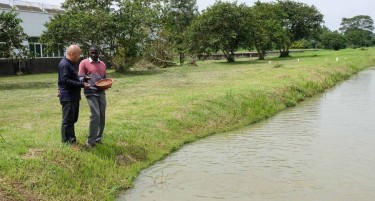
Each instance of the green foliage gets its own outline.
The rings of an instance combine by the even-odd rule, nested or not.
[[[160,29],[161,1],[157,0],[121,0],[118,5],[119,7],[115,14],[115,21],[117,33],[115,37],[116,39],[114,46],[116,46],[115,56],[120,59],[123,59],[123,65],[115,67],[118,69],[126,70],[130,68],[144,57],[148,57],[153,53],[148,52],[150,46],[157,36],[153,35]]]
[[[23,32],[23,28],[20,25],[22,21],[21,19],[17,18],[17,12],[16,14],[14,10],[10,10],[12,11],[6,12],[4,11],[0,13],[0,58],[10,58],[19,57],[24,55],[26,51],[25,47],[22,44],[23,41],[27,40],[27,35]]]
[[[46,24],[47,30],[43,34],[41,38],[42,42],[47,44],[50,50],[57,48],[60,44],[67,45],[74,43],[81,45],[83,50],[87,52],[90,45],[95,44],[102,47],[102,52],[110,61],[115,57],[114,67],[120,71],[125,71],[134,65],[142,56],[149,38],[155,27],[158,27],[157,18],[160,8],[160,1],[128,0],[100,0],[102,1],[87,0],[83,1],[79,0],[68,0],[63,5],[67,12],[56,16],[50,22]],[[115,4],[116,9],[112,8]]]
[[[273,42],[275,37],[273,33],[281,32],[282,28],[281,23],[276,14],[278,8],[275,4],[271,3],[262,3],[258,1],[254,6],[246,9],[245,21],[242,28],[246,29],[247,36],[243,47],[250,50],[254,47],[257,51],[259,56],[258,59],[263,61],[267,51],[271,50],[273,47]]]
[[[198,9],[196,4],[196,0],[168,0],[164,9],[162,18],[163,32],[159,35],[164,35],[163,39],[167,42],[164,43],[172,43],[173,48],[180,56],[180,63],[183,64],[185,59],[186,47],[185,42],[184,44],[185,37],[184,33],[193,20],[199,15]]]
[[[336,31],[335,32],[325,31],[321,36],[321,44],[323,45],[324,49],[331,49],[336,50],[345,49],[346,47],[347,40],[346,39],[343,35]]]
[[[112,1],[106,1],[105,6],[102,0],[96,4],[95,1],[90,1],[68,0],[62,5],[66,10],[66,13],[57,15],[44,25],[48,28],[42,33],[41,42],[48,45],[48,50],[51,51],[55,50],[62,45],[66,46],[72,44],[79,44],[85,53],[88,53],[89,45],[95,44],[103,47],[102,52],[106,57],[111,58],[111,53],[115,48],[111,45],[115,43],[114,33],[116,33],[113,13],[110,12],[110,8]]]
[[[304,39],[296,41],[291,45],[292,50],[293,49],[312,49],[316,48],[316,47],[318,44],[318,40],[313,39],[307,40],[308,39]]]
[[[345,37],[347,40],[350,46],[354,48],[363,47],[368,47],[374,45],[373,43],[374,39],[374,35],[372,32],[364,30],[350,30],[345,32]]]
[[[160,32],[159,34],[158,32],[158,37],[156,37],[147,44],[145,52],[149,53],[145,56],[147,60],[158,66],[165,67],[169,65],[174,65],[173,61],[174,59],[174,55],[175,43],[172,43],[174,42],[163,39],[166,37],[163,37],[166,32]],[[183,53],[180,54],[184,55]]]
[[[344,33],[350,30],[364,30],[372,32],[374,29],[374,24],[373,20],[370,16],[364,15],[360,15],[350,18],[343,18],[339,30]]]
[[[196,0],[102,0],[98,1],[90,0],[67,0],[63,5],[67,12],[56,16],[46,25],[48,29],[42,36],[42,42],[47,44],[51,52],[62,45],[68,45],[72,43],[79,43],[85,52],[92,43],[103,47],[103,53],[110,61],[115,58],[112,63],[119,72],[129,70],[138,60],[147,59],[157,64],[174,64],[174,54],[179,53],[180,63],[184,62],[186,53],[199,56],[206,54],[216,53],[222,51],[229,62],[235,61],[234,52],[241,48],[251,50],[256,49],[261,60],[265,57],[267,51],[272,50],[276,46],[284,56],[288,56],[290,48],[294,42],[304,39],[313,41],[319,31],[323,16],[312,6],[287,0],[268,3],[257,2],[252,8],[242,4],[232,3],[219,1],[199,14],[197,10]]]
[[[219,51],[223,52],[228,62],[234,62],[234,53],[245,39],[245,35],[241,20],[244,13],[245,5],[237,5],[237,3],[222,2],[218,1],[212,6],[208,8],[199,16],[195,19],[190,27],[188,35],[187,33],[190,52],[197,54],[210,53]]]
[[[310,6],[306,4],[298,2],[287,0],[278,0],[276,4],[279,6],[280,10],[278,16],[282,22],[283,29],[275,33],[276,43],[281,52],[280,57],[289,56],[289,50],[293,42],[303,39],[310,39],[317,38],[321,30],[321,25],[323,22],[323,15],[317,10],[315,6]]]
[[[343,18],[341,24],[341,26],[339,30],[343,33],[346,38],[348,42],[349,46],[356,48],[361,47],[366,47],[374,45],[375,37],[373,32],[374,28],[374,24],[373,20],[370,16],[364,15],[357,15],[359,16],[355,16],[352,18]]]

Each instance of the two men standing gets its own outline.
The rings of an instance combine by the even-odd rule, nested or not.
[[[99,60],[99,48],[95,46],[90,48],[90,58],[83,60],[80,64],[78,75],[75,66],[80,61],[81,49],[76,45],[70,45],[66,51],[66,56],[60,61],[59,66],[58,84],[59,92],[59,99],[62,106],[62,124],[61,129],[62,141],[63,143],[76,144],[77,142],[75,134],[74,124],[77,122],[79,114],[79,102],[81,99],[81,88],[84,88],[84,93],[89,105],[91,114],[90,119],[89,135],[86,144],[89,147],[94,147],[97,143],[101,143],[105,122],[105,117],[106,101],[105,92],[100,90],[96,87],[95,82],[106,77],[106,68],[105,63]]]

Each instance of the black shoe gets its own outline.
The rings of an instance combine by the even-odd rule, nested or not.
[[[78,145],[78,141],[75,139],[69,139],[71,140],[63,141],[64,144],[69,145]]]
[[[74,144],[75,145],[79,143],[77,142],[76,138],[71,138],[70,140],[69,138],[69,143],[73,145]]]
[[[103,144],[102,140],[100,139],[95,141],[97,142],[95,143],[99,144]]]

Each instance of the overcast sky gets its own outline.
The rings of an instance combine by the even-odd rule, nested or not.
[[[371,16],[374,21],[375,19],[375,0],[294,0],[296,1],[305,3],[309,5],[315,5],[317,8],[324,16],[325,25],[332,30],[338,30],[340,26],[341,21],[343,17],[348,18],[353,17],[357,15],[367,15]],[[215,3],[215,0],[196,0],[200,11]],[[65,0],[27,0],[29,1],[55,5],[59,5]],[[257,0],[238,0],[237,2],[241,3],[245,3],[251,7]],[[272,0],[260,0],[263,2],[269,2]],[[226,0],[233,2],[236,0]]]

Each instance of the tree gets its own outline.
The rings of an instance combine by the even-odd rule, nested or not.
[[[344,35],[347,40],[349,44],[349,46],[356,48],[361,47],[368,47],[373,45],[374,37],[373,33],[369,31],[363,30],[357,29],[359,30],[349,30],[344,33]]]
[[[337,51],[338,50],[346,48],[346,45],[347,41],[343,34],[342,34],[337,31],[332,32],[328,30],[327,30],[323,32],[320,38],[321,44],[323,45],[324,49],[332,49]]]
[[[258,53],[258,60],[264,60],[267,51],[271,50],[273,45],[274,37],[274,33],[282,31],[282,27],[280,22],[277,18],[277,7],[272,3],[262,3],[258,1],[253,7],[246,7],[246,19],[242,28],[246,29],[245,33],[248,33],[243,47],[251,50],[254,46]]]
[[[118,32],[116,36],[116,42],[118,47],[116,51],[116,61],[118,62],[122,69],[127,69],[132,66],[144,56],[146,55],[150,55],[149,48],[150,44],[159,36],[152,36],[160,30],[160,18],[161,2],[158,0],[123,0],[118,3],[119,9],[116,13],[115,20]]]
[[[222,2],[218,1],[212,6],[208,8],[199,16],[195,19],[189,29],[189,33],[187,35],[189,38],[189,46],[190,52],[198,54],[222,51],[228,62],[235,62],[234,53],[245,39],[245,35],[243,27],[241,27],[241,20],[244,13],[244,5],[237,6],[237,3]]]
[[[11,12],[1,12],[0,15],[0,58],[12,58],[22,56],[26,50],[24,46],[23,47],[22,42],[27,40],[27,36],[23,31],[23,29],[20,24],[23,21],[17,17],[18,14],[14,12],[14,10],[9,11]]]
[[[163,22],[166,38],[166,40],[172,42],[175,49],[179,55],[180,63],[184,63],[185,57],[185,53],[186,49],[184,45],[184,33],[193,20],[198,16],[199,12],[196,4],[196,0],[169,0],[166,5],[166,8],[164,12]]]
[[[47,30],[43,34],[41,38],[42,42],[47,44],[49,48],[55,48],[61,45],[67,45],[73,43],[81,44],[83,50],[86,52],[91,44],[95,44],[102,47],[102,52],[111,62],[118,71],[128,70],[137,62],[144,52],[145,44],[149,39],[154,24],[155,15],[159,14],[160,0],[68,0],[62,5],[67,11],[63,14],[58,15],[46,24]]]
[[[364,30],[372,32],[374,29],[374,24],[373,20],[370,16],[364,15],[357,15],[359,16],[355,16],[352,18],[342,18],[342,22],[341,22],[339,30],[344,33],[351,30]]]
[[[278,13],[278,16],[282,23],[283,29],[275,33],[275,41],[280,51],[280,57],[285,57],[289,56],[289,49],[294,42],[302,39],[306,39],[317,38],[321,30],[323,21],[323,15],[317,10],[315,6],[310,6],[306,4],[298,2],[287,0],[278,0],[276,4],[279,6],[280,10]]]
[[[341,24],[341,26],[339,30],[344,34],[348,41],[351,46],[355,47],[370,46],[374,44],[374,36],[373,32],[374,28],[374,24],[373,20],[370,16],[364,15],[359,15],[352,18],[343,18]]]
[[[61,45],[66,46],[73,43],[79,44],[85,53],[87,52],[90,45],[95,44],[103,47],[102,51],[106,57],[111,58],[111,53],[113,50],[115,28],[113,12],[110,7],[114,1],[98,1],[88,0],[84,1],[76,0],[67,0],[62,7],[66,9],[65,13],[57,15],[44,25],[48,28],[43,33],[41,37],[41,42],[47,45],[49,51],[53,51]]]

